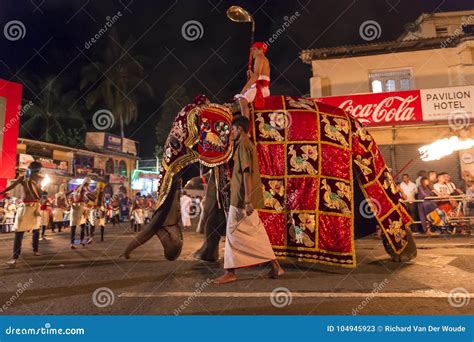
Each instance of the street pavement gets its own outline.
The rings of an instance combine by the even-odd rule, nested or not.
[[[127,231],[128,223],[122,223],[120,227],[106,226],[106,240],[103,244],[95,241],[90,245],[71,250],[68,244],[69,231],[48,235],[48,240],[40,242],[41,256],[33,256],[31,248],[31,235],[25,235],[22,254],[16,269],[9,269],[6,264],[0,265],[0,313],[6,315],[22,314],[31,315],[71,314],[176,315],[266,314],[331,315],[398,315],[402,314],[445,315],[465,315],[474,313],[474,247],[473,237],[429,238],[418,236],[416,240],[418,247],[418,257],[411,262],[402,264],[392,262],[384,250],[381,241],[373,236],[356,241],[357,268],[343,268],[281,261],[287,273],[279,279],[265,279],[268,268],[264,266],[238,270],[238,282],[222,285],[213,284],[210,280],[222,273],[222,260],[218,263],[206,263],[193,260],[192,254],[201,244],[203,236],[191,230],[184,231],[184,247],[181,257],[175,261],[165,260],[160,242],[156,237],[136,250],[129,261],[118,257],[135,234]],[[1,234],[0,239],[0,261],[5,262],[10,258],[14,234]]]

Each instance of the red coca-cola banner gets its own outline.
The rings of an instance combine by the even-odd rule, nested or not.
[[[381,93],[363,94],[337,96],[319,98],[318,101],[339,107],[350,113],[358,119],[363,125],[375,126],[407,124],[423,121],[423,116],[421,98],[419,89],[410,91],[390,92]]]

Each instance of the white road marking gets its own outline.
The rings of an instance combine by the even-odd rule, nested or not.
[[[448,298],[453,295],[445,292],[437,290],[418,290],[420,291],[404,292],[346,292],[342,293],[332,292],[291,292],[291,296],[294,298],[364,298],[368,297],[385,298]],[[151,298],[174,297],[195,297],[218,298],[238,297],[241,298],[263,298],[272,296],[272,292],[197,292],[167,292],[155,293],[133,292],[124,292],[119,295],[119,297],[128,298]],[[474,298],[474,293],[467,293],[462,295],[470,298]]]

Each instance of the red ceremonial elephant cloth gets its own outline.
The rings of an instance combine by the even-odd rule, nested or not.
[[[372,137],[352,116],[340,109],[311,99],[283,96],[270,96],[265,99],[265,108],[253,110],[251,120],[251,134],[256,147],[264,191],[265,207],[259,213],[278,257],[292,257],[302,261],[317,262],[351,267],[355,266],[354,229],[355,210],[372,209],[376,220],[395,252],[400,253],[406,246],[406,230],[411,220],[404,207],[399,202],[400,196],[389,171]],[[358,181],[366,199],[360,205],[354,202],[354,181]]]

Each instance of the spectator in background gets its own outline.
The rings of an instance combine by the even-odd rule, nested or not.
[[[467,188],[466,191],[466,197],[467,195],[466,202],[466,216],[470,217],[474,217],[474,178],[470,178],[472,179],[470,181],[466,183]],[[474,220],[474,218],[470,218],[470,224],[473,224]]]
[[[468,183],[471,183],[471,180],[474,179],[471,174],[468,170],[464,170],[462,174],[462,178],[460,182],[459,183],[457,188],[461,190],[463,194],[464,193],[467,193],[467,190],[469,186]]]
[[[432,190],[434,185],[438,180],[438,176],[436,172],[434,171],[429,171],[428,174],[428,179],[430,183],[430,187]]]
[[[445,215],[449,215],[453,209],[453,207],[450,201],[449,202],[450,189],[447,184],[446,182],[446,178],[445,173],[441,173],[439,174],[438,175],[438,182],[433,185],[433,191],[436,195],[437,197],[442,198],[446,198],[446,201],[439,201],[437,206],[447,214]]]
[[[16,206],[13,201],[10,197],[6,197],[4,201],[4,228],[4,232],[11,232],[13,227],[16,211]]]
[[[451,195],[459,195],[464,193],[464,192],[461,188],[457,186],[451,181],[451,177],[447,172],[443,172],[444,175],[446,180],[446,183],[449,189]]]
[[[418,190],[417,199],[426,201],[423,202],[419,202],[418,206],[418,210],[422,228],[424,232],[430,234],[430,232],[426,218],[426,216],[437,208],[436,202],[425,200],[424,198],[431,196],[435,196],[434,192],[430,189],[430,180],[425,177],[420,180],[420,187],[419,185]]]
[[[446,183],[446,178],[444,173],[441,173],[437,175],[437,181],[433,186],[433,192],[439,197],[448,197],[450,193],[450,189]]]
[[[418,172],[418,176],[415,181],[415,184],[417,188],[421,185],[421,180],[422,178],[426,178],[426,172],[425,170],[421,170]]]
[[[416,185],[410,179],[408,174],[403,174],[402,178],[402,182],[400,183],[400,187],[402,194],[403,199],[407,201],[405,204],[407,208],[410,215],[414,221],[419,221],[418,215],[417,204],[412,201],[416,200],[416,195],[418,191]],[[418,224],[413,224],[411,227],[412,231],[418,231],[422,232]]]

